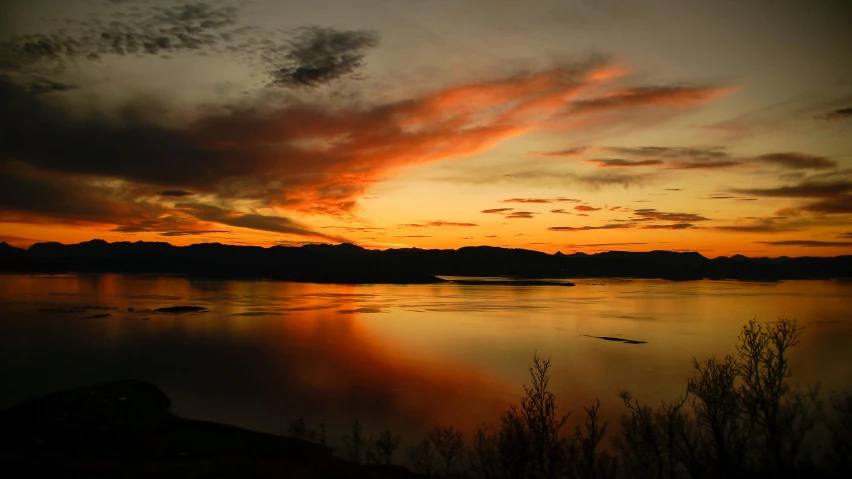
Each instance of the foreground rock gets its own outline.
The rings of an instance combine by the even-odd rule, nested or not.
[[[310,478],[420,478],[403,467],[356,465],[333,456],[330,448],[293,438],[257,432],[221,424],[180,418],[169,412],[171,403],[168,397],[154,385],[140,381],[127,380],[65,391],[27,401],[0,414],[0,459],[4,470],[14,473],[10,477],[106,477],[257,478],[275,477]]]

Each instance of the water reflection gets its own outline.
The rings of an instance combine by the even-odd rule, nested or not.
[[[644,401],[667,399],[683,393],[693,355],[700,358],[732,352],[740,326],[753,317],[767,321],[783,316],[797,318],[808,327],[793,360],[794,375],[805,382],[820,379],[826,391],[852,386],[852,323],[849,318],[852,283],[806,282],[771,284],[721,282],[605,281],[588,280],[573,288],[433,285],[415,286],[347,286],[238,281],[192,281],[175,277],[125,277],[117,275],[77,276],[0,276],[0,380],[0,407],[53,390],[127,377],[150,380],[166,390],[179,414],[273,432],[284,432],[289,421],[300,415],[313,425],[324,419],[332,436],[340,437],[347,424],[357,418],[374,430],[387,426],[411,437],[435,424],[453,424],[469,430],[482,422],[495,422],[508,402],[519,397],[533,351],[553,357],[553,387],[564,409],[576,409],[600,397],[610,420],[619,412],[617,390],[627,388]],[[107,318],[83,319],[87,314],[49,312],[81,305],[112,307]],[[209,309],[207,313],[168,315],[152,313],[155,308],[195,304]],[[648,343],[634,344],[599,340],[593,336],[637,339]]]

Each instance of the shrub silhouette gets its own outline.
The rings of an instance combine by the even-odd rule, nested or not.
[[[373,448],[368,449],[368,454],[367,461],[375,464],[392,465],[393,456],[400,442],[400,438],[398,436],[394,436],[390,430],[387,429],[380,434],[373,444]]]
[[[834,395],[831,399],[831,409],[826,421],[830,435],[830,446],[826,454],[826,462],[832,470],[847,476],[852,472],[852,394],[847,393],[842,395]]]
[[[363,427],[358,420],[353,423],[351,435],[347,434],[343,436],[343,441],[346,459],[357,464],[363,464],[368,456],[371,449],[372,440],[365,439],[363,435]]]
[[[822,417],[817,386],[793,388],[789,383],[792,372],[789,365],[790,349],[798,345],[803,329],[794,320],[782,319],[767,326],[752,320],[742,327],[735,353],[700,361],[693,357],[693,372],[686,382],[686,394],[655,406],[641,402],[628,391],[619,392],[626,411],[620,416],[610,451],[604,448],[610,427],[600,416],[600,401],[583,408],[585,416],[572,432],[562,431],[571,413],[559,414],[555,395],[549,390],[550,360],[541,358],[536,351],[529,369],[531,386],[524,385],[519,405],[509,404],[496,429],[483,425],[477,429],[468,448],[460,431],[450,427],[435,427],[424,440],[407,449],[409,462],[415,471],[431,477],[466,477],[487,479],[616,478],[645,478],[654,479],[756,477],[812,477],[817,473],[849,473],[852,459],[852,396],[848,393],[833,396],[830,409]],[[368,461],[389,464],[399,441],[389,430],[382,433],[377,441],[365,440],[359,423],[354,423],[352,435],[344,437],[348,458],[354,462]],[[828,440],[821,451],[814,451],[810,436],[823,420]],[[303,423],[296,422],[291,432],[309,436]]]

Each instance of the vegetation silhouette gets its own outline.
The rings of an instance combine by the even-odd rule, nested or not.
[[[790,385],[789,351],[799,343],[803,329],[795,320],[781,319],[771,324],[760,324],[753,319],[741,329],[735,353],[700,361],[693,357],[693,371],[683,395],[655,406],[643,403],[626,390],[619,393],[626,410],[619,418],[617,434],[605,445],[611,426],[600,417],[600,400],[583,409],[582,421],[570,432],[564,429],[571,412],[560,414],[555,395],[549,390],[550,360],[534,354],[529,370],[531,386],[524,385],[520,403],[509,405],[496,428],[482,425],[467,442],[461,432],[451,427],[437,427],[421,441],[408,448],[408,464],[416,473],[438,478],[524,479],[577,478],[701,479],[732,478],[849,477],[852,448],[852,393],[834,394],[826,410],[818,397],[819,385],[804,387]]]

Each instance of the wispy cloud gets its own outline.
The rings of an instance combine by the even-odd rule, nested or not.
[[[615,159],[590,159],[589,162],[597,163],[598,167],[632,167],[655,166],[664,164],[664,162],[660,160],[637,160]]]
[[[640,229],[669,229],[673,230],[688,229],[692,229],[696,227],[689,223],[673,223],[675,224],[653,225],[649,225],[641,226]]]
[[[534,152],[533,154],[540,156],[549,157],[575,157],[581,155],[588,148],[584,146],[579,146],[581,147],[576,147],[559,150],[543,152]]]
[[[501,214],[510,211],[511,211],[515,208],[492,208],[494,209],[490,209],[482,210],[481,213],[490,214]]]
[[[575,102],[572,111],[576,113],[585,113],[616,109],[632,108],[650,106],[669,106],[684,107],[697,105],[730,93],[732,89],[714,87],[660,86],[652,86],[624,89],[611,92],[602,97]]]
[[[157,193],[159,196],[170,197],[184,197],[193,195],[193,193],[187,191],[181,190],[164,190]]]
[[[575,210],[585,212],[598,211],[602,209],[600,208],[596,208],[586,205],[578,205],[574,207]]]
[[[824,181],[813,181],[807,180],[794,185],[771,188],[736,189],[735,192],[754,196],[775,197],[800,198],[828,198],[843,194],[852,191],[852,181],[841,179],[840,180]]]
[[[634,215],[645,219],[661,221],[671,221],[684,223],[689,222],[706,221],[710,219],[700,215],[692,213],[679,213],[661,212],[654,209],[637,209],[633,211]]]
[[[813,247],[852,247],[852,242],[834,242],[828,241],[806,240],[787,240],[785,241],[773,241],[755,242],[759,244],[764,244],[772,246],[790,246]]]
[[[505,203],[511,203],[534,204],[545,204],[567,202],[579,202],[582,200],[560,197],[554,198],[515,198],[500,200],[500,202]]]
[[[430,228],[453,227],[474,227],[479,225],[475,223],[459,222],[452,222],[439,220],[437,221],[433,221],[427,222],[406,224],[402,224],[398,225],[398,228]]]
[[[538,213],[527,211],[515,211],[505,216],[505,217],[511,219],[531,219]]]
[[[786,168],[800,170],[804,169],[817,170],[831,169],[837,167],[837,162],[831,159],[825,157],[792,152],[776,153],[766,154],[754,157],[756,161]]]
[[[852,117],[852,107],[848,107],[846,108],[842,108],[823,114],[817,116],[817,118],[827,120],[839,120],[846,119]]]
[[[548,230],[551,231],[572,232],[579,231],[597,230],[618,229],[625,229],[634,227],[630,224],[617,224],[607,224],[599,226],[583,226],[577,227],[563,226],[559,226],[549,227]]]

